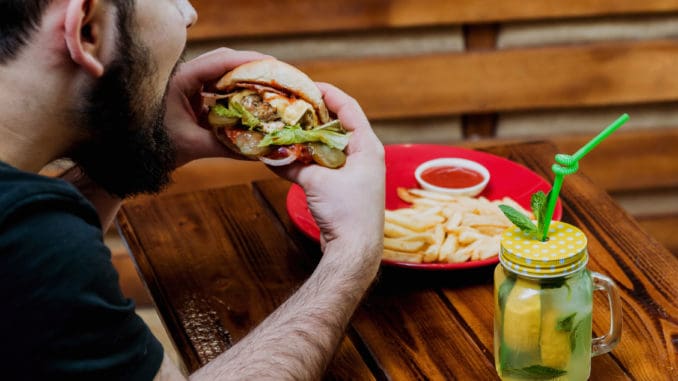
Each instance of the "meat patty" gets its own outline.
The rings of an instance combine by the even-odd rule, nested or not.
[[[260,120],[266,122],[273,121],[279,119],[276,109],[271,105],[263,100],[260,95],[256,94],[250,94],[242,98],[240,104],[246,109]]]

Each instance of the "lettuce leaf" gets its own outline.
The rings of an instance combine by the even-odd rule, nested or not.
[[[329,128],[323,128],[324,126],[311,130],[303,130],[299,124],[292,126],[286,126],[282,129],[266,135],[259,145],[259,147],[266,147],[272,145],[276,145],[281,146],[302,143],[315,142],[321,142],[333,148],[340,150],[344,150],[349,141],[350,133],[345,133]]]
[[[323,125],[316,127],[313,129],[314,131],[323,130],[345,133],[346,132],[341,124],[339,120],[333,120]]]
[[[241,115],[241,120],[243,125],[247,126],[251,130],[260,125],[261,125],[261,121],[255,116],[240,104],[236,102],[229,102],[229,108],[234,111]]]
[[[212,108],[217,115],[221,117],[233,118],[237,118],[241,119],[241,123],[246,126],[251,130],[260,125],[261,125],[261,121],[241,105],[236,102],[230,102],[228,108],[221,104],[217,104],[214,106]]]
[[[212,107],[212,109],[218,116],[228,118],[241,118],[242,114],[232,109],[228,108],[221,104],[217,104]]]

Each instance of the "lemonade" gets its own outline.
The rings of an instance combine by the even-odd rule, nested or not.
[[[518,276],[499,265],[496,269],[494,278],[496,300],[495,309],[495,354],[497,372],[503,380],[535,379],[544,380],[587,380],[590,372],[591,342],[591,311],[593,286],[590,272],[584,269],[566,277],[544,280],[530,280]]]
[[[498,374],[504,380],[548,380],[571,381],[587,380],[589,376],[592,342],[592,296],[594,289],[594,277],[586,267],[588,256],[585,235],[574,226],[561,222],[555,222],[551,226],[549,239],[542,241],[518,228],[508,229],[502,234],[500,260],[494,274],[495,296],[495,363]]]

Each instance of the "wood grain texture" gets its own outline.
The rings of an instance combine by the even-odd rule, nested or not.
[[[460,1],[432,0],[327,0],[323,1],[307,0],[256,0],[252,1],[194,0],[193,4],[199,15],[199,21],[189,32],[189,38],[193,40],[242,36],[256,36],[369,29],[378,28],[416,27],[442,25],[516,21],[523,20],[583,17],[668,12],[678,11],[678,4],[671,0],[647,0],[643,1],[627,0],[573,0],[565,2],[557,0],[537,1],[506,0]]]
[[[254,196],[245,185],[134,201],[125,205],[120,223],[169,328],[182,353],[193,370],[227,347],[228,333],[236,340],[280,302],[312,269],[318,254],[318,245],[298,233],[286,214],[285,197],[289,184],[281,180],[264,180],[253,184]],[[370,379],[496,379],[492,351],[492,267],[462,272],[431,273],[385,268],[352,321],[349,336],[328,374],[330,378],[346,379],[348,371],[354,379],[366,375]],[[589,239],[590,268],[611,276],[620,288],[624,311],[622,340],[614,352],[592,359],[592,379],[672,380],[678,377],[675,342],[678,335],[678,259],[648,235],[601,190],[583,174],[567,177],[562,194],[565,221],[581,227]],[[535,143],[482,148],[521,163],[550,179],[550,161],[557,150],[554,145]],[[607,331],[606,303],[598,292],[594,302],[594,334]]]
[[[659,242],[676,256],[678,256],[678,234],[676,234],[678,230],[678,215],[645,215],[637,219],[640,225],[649,233],[656,238]]]
[[[281,234],[277,224],[259,204],[247,186],[236,186],[223,190],[213,190],[142,199],[124,205],[119,218],[119,225],[132,251],[139,254],[136,258],[160,312],[177,347],[191,373],[212,359],[243,337],[277,307],[307,278],[314,266],[313,257],[301,251]],[[331,365],[328,371],[328,379],[372,379],[371,374],[351,342],[345,339],[336,355],[334,364],[352,363],[351,367]]]
[[[678,53],[678,40],[660,40],[658,41],[626,42],[478,52],[440,54],[427,56],[320,60],[297,62],[298,66],[315,80],[334,83],[357,99],[371,119],[393,119],[457,114],[497,112],[514,110],[601,106],[607,105],[678,101],[678,67],[675,63]]]

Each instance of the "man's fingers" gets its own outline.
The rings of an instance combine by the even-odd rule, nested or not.
[[[198,90],[203,84],[217,80],[227,72],[238,66],[251,61],[264,59],[273,57],[261,53],[250,51],[238,51],[227,48],[220,48],[204,54],[182,65],[181,69],[177,75],[181,87],[184,92],[190,92]]]
[[[381,145],[371,128],[369,121],[357,101],[341,90],[334,86],[326,83],[316,83],[323,94],[323,100],[330,111],[336,113],[343,126],[348,130],[353,132],[353,136],[350,141],[347,150],[349,154],[365,149],[370,151],[374,145]]]
[[[323,100],[330,111],[334,112],[346,127],[351,130],[365,126],[369,126],[369,122],[356,100],[338,88],[330,84],[318,82],[317,85],[323,94]]]

